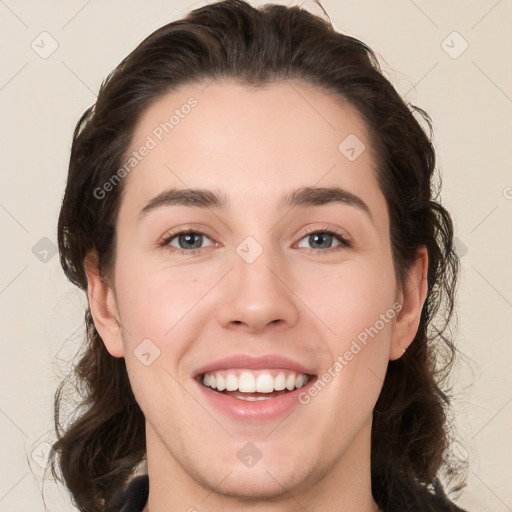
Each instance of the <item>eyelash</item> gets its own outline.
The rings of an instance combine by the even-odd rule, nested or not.
[[[320,255],[320,253],[331,253],[346,248],[352,247],[352,241],[342,232],[335,229],[326,228],[322,229],[315,228],[317,229],[310,229],[302,233],[299,242],[311,234],[323,234],[334,235],[340,243],[339,245],[324,250],[320,249],[306,248],[300,248],[308,253],[316,255]],[[170,233],[159,243],[159,246],[165,248],[170,249],[170,252],[177,253],[188,256],[193,256],[204,248],[200,248],[188,250],[180,249],[169,245],[170,242],[179,235],[192,234],[202,235],[211,238],[207,235],[200,231],[192,229],[184,229],[182,230]]]

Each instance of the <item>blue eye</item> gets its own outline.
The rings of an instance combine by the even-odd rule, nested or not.
[[[319,254],[338,250],[352,246],[350,239],[346,238],[342,233],[330,230],[320,230],[316,231],[312,231],[298,241],[298,247],[312,253]],[[159,245],[167,248],[171,247],[171,252],[178,252],[184,255],[192,255],[207,247],[211,247],[214,244],[203,245],[205,239],[212,242],[212,239],[203,233],[189,229],[169,234]],[[305,239],[311,246],[305,248],[302,244]]]
[[[311,233],[300,240],[299,245],[303,240],[307,240],[312,245],[311,249],[330,249],[342,245],[347,246],[347,240],[339,235],[333,232],[329,231],[320,231],[318,232]],[[332,245],[336,240],[337,238],[338,244],[334,246]]]
[[[187,252],[194,252],[202,247],[202,243],[204,238],[210,239],[207,236],[201,233],[192,231],[183,231],[173,235],[166,240],[165,244],[175,248],[184,250]],[[177,246],[172,243],[176,238]]]

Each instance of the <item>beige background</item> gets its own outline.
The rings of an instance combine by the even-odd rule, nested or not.
[[[47,442],[51,441],[53,396],[57,383],[67,370],[83,336],[84,296],[65,280],[55,253],[56,223],[65,181],[72,131],[81,113],[93,102],[100,83],[107,73],[150,32],[205,2],[165,1],[126,2],[121,0],[35,1],[0,0],[1,72],[0,76],[1,142],[0,228],[3,242],[0,271],[1,350],[0,425],[0,511],[45,511],[40,491]],[[463,269],[459,290],[459,347],[467,357],[454,373],[456,418],[460,439],[453,454],[469,461],[468,486],[457,502],[473,512],[503,512],[512,510],[510,471],[512,409],[511,361],[512,275],[512,174],[511,170],[512,114],[512,2],[504,0],[458,1],[393,0],[323,1],[337,29],[363,40],[385,59],[384,67],[400,92],[432,115],[435,125],[435,140],[444,182],[443,202],[454,215]],[[46,484],[46,509],[55,512],[73,511],[65,490],[51,483]],[[314,11],[311,1],[303,4]],[[53,44],[59,47],[48,56]]]

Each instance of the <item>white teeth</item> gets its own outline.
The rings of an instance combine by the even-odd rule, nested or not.
[[[219,391],[223,391],[226,388],[224,376],[218,375],[216,377],[216,387]]]
[[[256,391],[256,385],[255,378],[252,374],[248,372],[243,372],[239,377],[238,388],[240,392],[247,392],[247,393]]]
[[[274,377],[275,371],[265,370],[254,370],[256,371],[245,370],[240,373],[225,370],[216,372],[206,373],[203,377],[203,383],[206,387],[210,387],[219,391],[238,391],[242,393],[272,393],[273,391],[292,390],[303,387],[309,380],[308,375],[291,371],[281,371]],[[246,397],[242,399],[253,400],[265,399],[269,397]]]
[[[262,397],[255,397],[249,396],[245,397],[239,396],[237,398],[242,400],[249,401],[254,401],[267,400],[271,397],[266,396]]]
[[[299,388],[304,386],[306,378],[307,377],[303,374],[301,374],[296,377],[295,386],[295,387]]]
[[[290,391],[294,389],[295,387],[295,376],[293,375],[289,375],[286,380],[286,389],[290,390]]]
[[[274,384],[272,376],[268,374],[260,374],[256,380],[256,391],[263,393],[270,393],[274,391]]]
[[[280,373],[275,377],[274,382],[274,389],[277,391],[284,390],[286,386],[286,379],[284,373]]]
[[[225,381],[226,385],[226,390],[229,391],[234,391],[238,389],[238,380],[236,376],[232,374],[228,374],[226,377]],[[204,383],[207,387],[209,384]],[[209,375],[207,374],[204,376],[206,377]]]

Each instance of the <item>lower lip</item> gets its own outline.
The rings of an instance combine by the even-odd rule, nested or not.
[[[299,401],[299,395],[307,391],[310,386],[314,384],[316,378],[312,377],[305,386],[275,397],[264,400],[250,401],[235,398],[213,390],[213,389],[202,385],[199,381],[195,381],[208,401],[218,411],[235,419],[252,420],[262,421],[276,419],[286,415],[295,407],[303,405]]]

